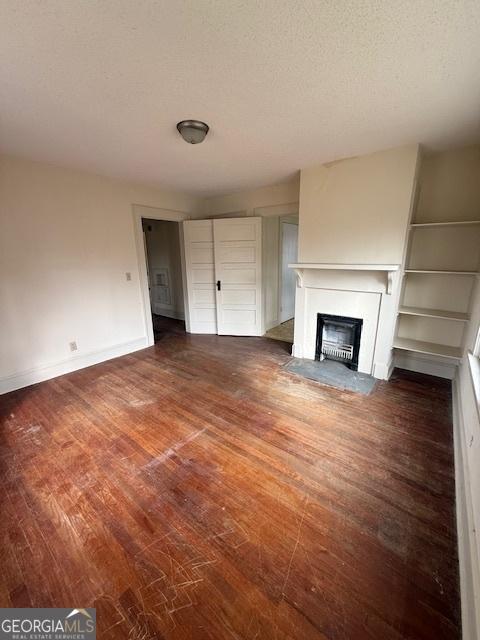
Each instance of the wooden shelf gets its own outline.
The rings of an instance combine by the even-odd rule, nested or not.
[[[441,270],[436,270],[414,269],[405,269],[405,273],[412,273],[429,274],[452,275],[465,275],[474,276],[479,275],[479,271],[463,271]]]
[[[436,222],[418,223],[414,223],[410,224],[410,228],[434,227],[459,226],[476,225],[480,225],[480,220],[474,220],[470,221],[456,221]]]
[[[455,347],[432,343],[406,338],[399,337],[397,336],[394,341],[393,348],[429,355],[440,356],[445,358],[449,358],[456,361],[460,361],[462,356],[462,351],[460,347]]]
[[[399,309],[399,314],[445,319],[455,321],[466,322],[470,319],[468,313],[464,313],[435,309],[430,309],[418,307],[400,306]]]

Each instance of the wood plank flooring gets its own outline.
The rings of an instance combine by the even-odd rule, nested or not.
[[[175,330],[165,334],[155,347],[0,397],[1,417],[0,442],[0,606],[97,607],[98,638],[116,640],[204,640],[231,639],[447,640],[460,638],[450,387],[447,381],[398,371],[368,397],[324,387],[285,372],[282,367],[289,357],[283,343],[260,338],[190,336]]]

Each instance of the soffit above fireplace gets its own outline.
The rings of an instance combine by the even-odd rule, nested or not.
[[[303,287],[303,281],[304,271],[309,270],[326,270],[345,271],[386,272],[387,276],[387,288],[386,293],[391,294],[393,275],[399,268],[399,264],[357,264],[335,263],[293,263],[288,265],[290,268],[294,269],[298,277],[300,287]]]

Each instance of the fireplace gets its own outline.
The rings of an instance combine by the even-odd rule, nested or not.
[[[344,363],[351,369],[356,371],[358,368],[358,361],[363,320],[355,318],[317,313],[317,320],[316,349],[315,356],[316,360],[331,359]]]

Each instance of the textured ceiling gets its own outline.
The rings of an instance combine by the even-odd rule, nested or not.
[[[476,0],[323,0],[217,0],[67,0],[0,0],[0,151],[205,195],[210,195],[277,182],[308,165],[418,141],[437,149],[480,139],[480,2]],[[191,146],[182,141],[174,126],[184,117],[205,120],[212,128],[204,144]]]

